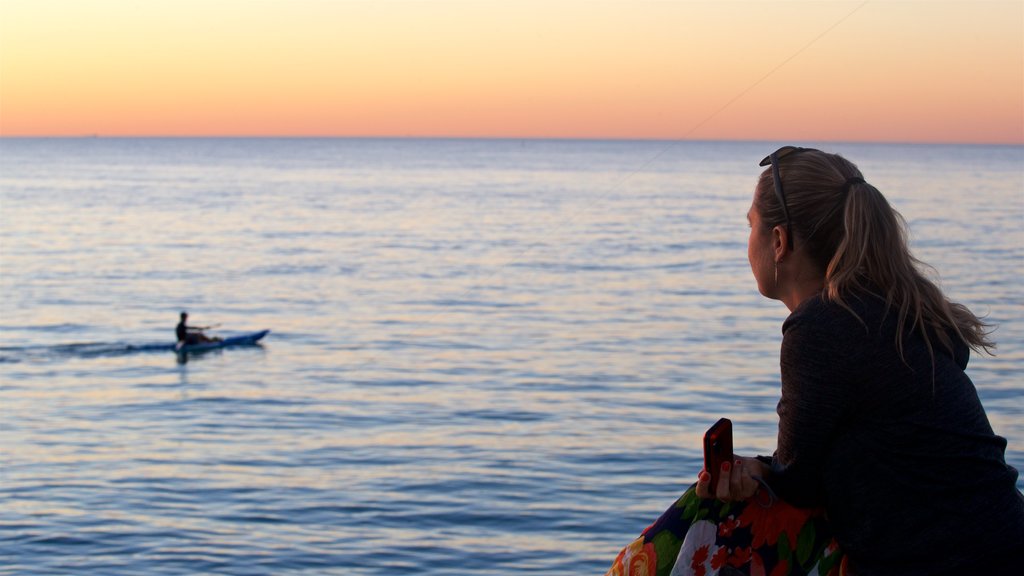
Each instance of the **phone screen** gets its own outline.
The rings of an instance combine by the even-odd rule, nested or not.
[[[704,437],[704,466],[711,478],[709,488],[712,495],[718,483],[722,462],[731,462],[733,458],[732,422],[726,418],[722,418],[707,431]]]

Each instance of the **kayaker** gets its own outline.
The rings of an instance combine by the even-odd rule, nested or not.
[[[1015,488],[1019,472],[1005,461],[1006,440],[994,432],[966,368],[970,351],[987,352],[994,346],[988,326],[963,305],[948,300],[939,287],[923,274],[907,246],[904,220],[852,162],[833,154],[788,145],[766,156],[747,216],[749,223],[748,260],[761,295],[784,303],[791,313],[782,327],[778,441],[773,456],[750,458],[735,455],[720,465],[720,478],[712,491],[708,472],[617,558],[609,574],[827,574],[917,576],[1020,573],[1024,557],[1024,496]]]
[[[219,338],[212,338],[205,335],[203,332],[211,327],[193,327],[187,326],[187,320],[188,316],[187,312],[183,311],[180,314],[180,320],[176,328],[176,332],[177,342],[189,345],[205,342],[212,342],[219,341]]]

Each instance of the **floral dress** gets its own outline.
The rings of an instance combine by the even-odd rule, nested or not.
[[[708,576],[719,575],[784,576],[842,576],[847,574],[844,558],[821,511],[796,508],[763,492],[746,501],[729,503],[697,497],[694,485],[682,495],[663,515],[620,552],[606,576]]]

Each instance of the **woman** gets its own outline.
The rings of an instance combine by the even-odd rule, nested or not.
[[[907,247],[902,218],[849,160],[817,150],[785,146],[765,158],[749,213],[748,260],[762,296],[782,301],[792,313],[783,325],[778,444],[773,457],[739,458],[724,466],[713,492],[707,471],[702,471],[697,484],[619,556],[610,574],[808,574],[1024,574],[1024,498],[1016,488],[1017,471],[1004,462],[1005,439],[995,435],[965,369],[970,349],[987,352],[993,346],[984,324],[964,306],[948,301],[934,284],[922,275]]]

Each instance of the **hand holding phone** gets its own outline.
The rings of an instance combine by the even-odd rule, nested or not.
[[[712,496],[719,481],[721,469],[723,462],[733,462],[733,441],[731,420],[722,417],[704,435],[704,467],[710,476],[709,490]]]

